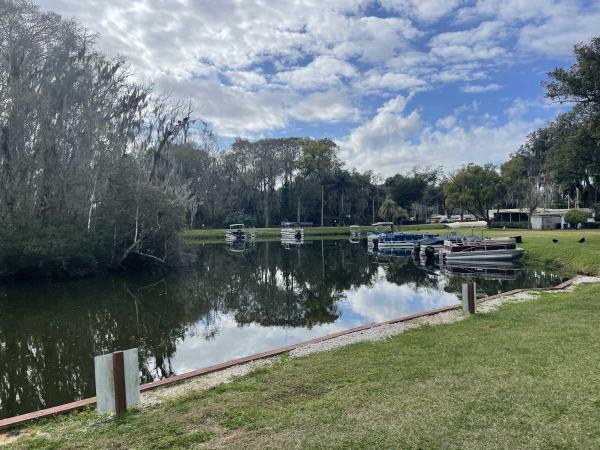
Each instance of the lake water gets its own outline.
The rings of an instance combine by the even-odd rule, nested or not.
[[[407,257],[368,255],[365,241],[355,245],[346,240],[307,241],[303,246],[285,246],[278,242],[261,243],[234,251],[221,244],[196,246],[197,258],[191,269],[166,276],[114,276],[75,281],[29,285],[0,284],[0,418],[53,406],[94,395],[93,356],[132,347],[139,347],[141,364],[141,382],[147,382],[339,331],[367,323],[378,322],[457,303],[462,282],[467,278],[476,279],[479,294],[492,294],[520,287],[543,287],[557,284],[561,279],[556,275],[524,268],[451,269],[424,268]]]

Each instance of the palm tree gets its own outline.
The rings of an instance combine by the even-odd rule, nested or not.
[[[406,219],[408,215],[406,210],[397,205],[395,201],[387,197],[382,204],[378,211],[379,216],[385,220],[391,222],[395,222],[399,218]]]

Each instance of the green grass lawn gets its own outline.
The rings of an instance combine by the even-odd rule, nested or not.
[[[227,385],[188,395],[156,408],[131,413],[121,422],[102,421],[91,410],[50,420],[25,430],[34,435],[13,445],[19,448],[329,448],[533,448],[600,448],[600,285],[578,287],[573,293],[546,293],[538,300],[502,306],[497,312],[474,316],[453,324],[415,329],[384,341],[357,344],[296,359],[286,359]]]

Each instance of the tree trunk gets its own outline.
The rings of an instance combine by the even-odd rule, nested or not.
[[[375,199],[373,196],[372,201],[372,223],[375,223]]]
[[[344,223],[344,191],[342,191],[341,194],[341,208],[340,219],[340,223],[343,227]]]
[[[320,226],[323,227],[324,225],[324,184],[321,184],[321,221]]]
[[[269,210],[269,191],[267,186],[265,186],[264,205],[264,224],[265,228],[269,228],[269,219],[270,215]]]

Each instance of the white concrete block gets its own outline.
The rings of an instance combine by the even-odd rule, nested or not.
[[[97,409],[100,414],[113,413],[115,410],[115,401],[113,371],[113,363],[112,354],[106,354],[94,357]],[[123,352],[124,359],[125,381],[127,407],[136,406],[140,401],[139,376],[139,360],[137,347]]]

